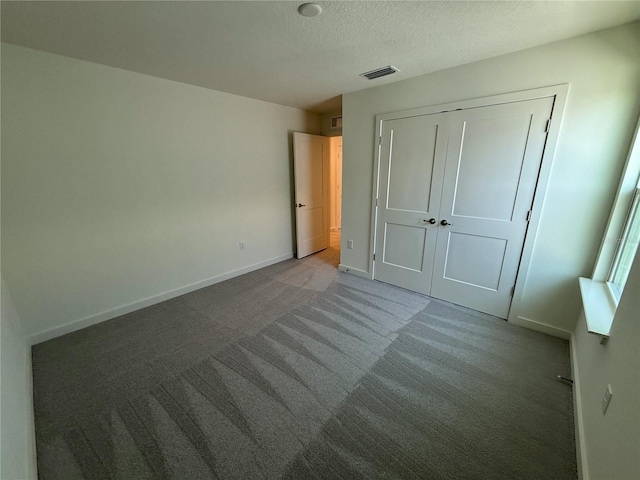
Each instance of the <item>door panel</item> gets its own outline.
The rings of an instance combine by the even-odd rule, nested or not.
[[[329,206],[329,139],[325,137],[295,132],[293,137],[294,143],[295,208],[296,212],[296,241],[297,245],[296,254],[297,258],[302,258],[323,249],[329,247]]]
[[[438,225],[429,224],[428,219],[438,217],[446,151],[447,131],[446,116],[439,114],[384,121],[382,127],[382,140],[380,148],[379,183],[379,207],[377,219],[375,255],[378,260],[375,264],[374,277],[379,280],[423,293],[429,293]]]
[[[527,214],[531,207],[546,138],[545,127],[553,105],[553,98],[541,99],[452,112],[440,216],[451,224],[439,227],[431,290],[433,296],[501,317],[506,319],[511,303],[511,291],[515,283],[521,254],[528,225]]]
[[[299,208],[299,230],[307,233],[310,238],[314,238],[321,237],[324,232],[323,224],[324,208],[322,207],[316,207],[312,208]]]
[[[389,157],[388,178],[388,195],[387,208],[399,210],[423,212],[428,212],[430,208],[436,142],[438,125],[430,124],[412,119],[394,120],[390,135],[390,143],[391,153]]]
[[[426,246],[426,229],[388,223],[387,222],[384,241],[385,248],[384,248],[382,261],[387,264],[412,270],[416,272],[420,272],[423,264],[423,253]]]
[[[518,185],[524,159],[523,155],[527,142],[531,118],[529,112],[516,116],[511,115],[465,120],[463,126],[462,143],[458,160],[457,173],[453,203],[453,215],[509,221],[512,219]]]
[[[444,278],[476,287],[497,291],[505,257],[507,241],[503,239],[487,237],[476,235],[448,232],[444,232],[448,234],[447,253],[444,268]],[[476,255],[477,251],[482,251],[484,255]]]

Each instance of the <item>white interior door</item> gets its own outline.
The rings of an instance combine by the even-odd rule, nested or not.
[[[296,258],[302,258],[325,248],[329,247],[329,139],[326,137],[295,132],[293,137],[294,145],[295,206],[296,216]]]
[[[553,98],[541,99],[382,121],[374,270],[373,278],[501,317],[507,317],[517,274],[546,138],[546,125],[552,110]]]
[[[546,124],[551,115],[553,98],[541,99],[452,112],[446,165],[439,221],[448,223],[439,227],[431,290],[432,296],[507,319],[517,274],[546,138]]]
[[[446,151],[447,134],[446,115],[435,114],[383,121],[379,171],[379,191],[375,259],[375,278],[382,281],[415,291],[428,294],[430,290],[437,231],[437,220],[439,212]]]

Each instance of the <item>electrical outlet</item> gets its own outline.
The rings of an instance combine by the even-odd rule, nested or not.
[[[347,248],[349,249],[353,249],[353,240],[349,239],[351,240],[347,240]]]
[[[239,249],[241,250],[245,250],[246,246],[244,241],[240,241],[239,244]]]
[[[610,385],[608,385],[606,389],[605,393],[602,399],[601,404],[603,414],[605,414],[611,401],[612,395],[612,390]]]

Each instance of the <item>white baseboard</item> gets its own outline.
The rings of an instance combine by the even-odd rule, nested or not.
[[[583,434],[583,420],[581,404],[580,387],[580,379],[576,355],[574,333],[566,330],[539,322],[519,316],[512,318],[509,322],[537,331],[561,338],[569,340],[570,348],[571,377],[573,381],[572,389],[574,410],[574,423],[577,467],[579,480],[589,480],[588,470],[586,462],[586,452]]]
[[[167,292],[162,293],[120,306],[110,310],[96,314],[80,319],[31,335],[27,339],[30,345],[34,345],[83,328],[147,307],[208,286],[275,264],[293,257],[293,253],[288,253],[229,272],[187,285]]]
[[[359,277],[365,278],[367,279],[371,279],[371,277],[369,273],[365,271],[351,267],[348,266],[343,264],[339,264],[338,268],[340,272],[350,273]]]
[[[509,322],[529,329],[537,331],[570,341],[571,336],[571,332],[563,329],[519,316],[514,317],[509,319]]]
[[[570,340],[570,354],[571,368],[573,383],[574,424],[576,449],[576,455],[578,475],[579,480],[589,480],[586,455],[586,447],[584,441],[584,437],[581,433],[584,431],[583,422],[582,407],[580,389],[580,380],[574,334],[572,332]]]

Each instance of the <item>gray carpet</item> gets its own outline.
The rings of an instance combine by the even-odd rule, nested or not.
[[[290,260],[38,345],[33,348],[34,392],[39,476],[44,479],[110,478],[241,479],[436,479],[467,478],[490,479],[576,479],[571,388],[555,379],[558,374],[569,375],[568,342],[511,325],[495,318],[377,282],[340,273],[313,257],[304,261]]]

